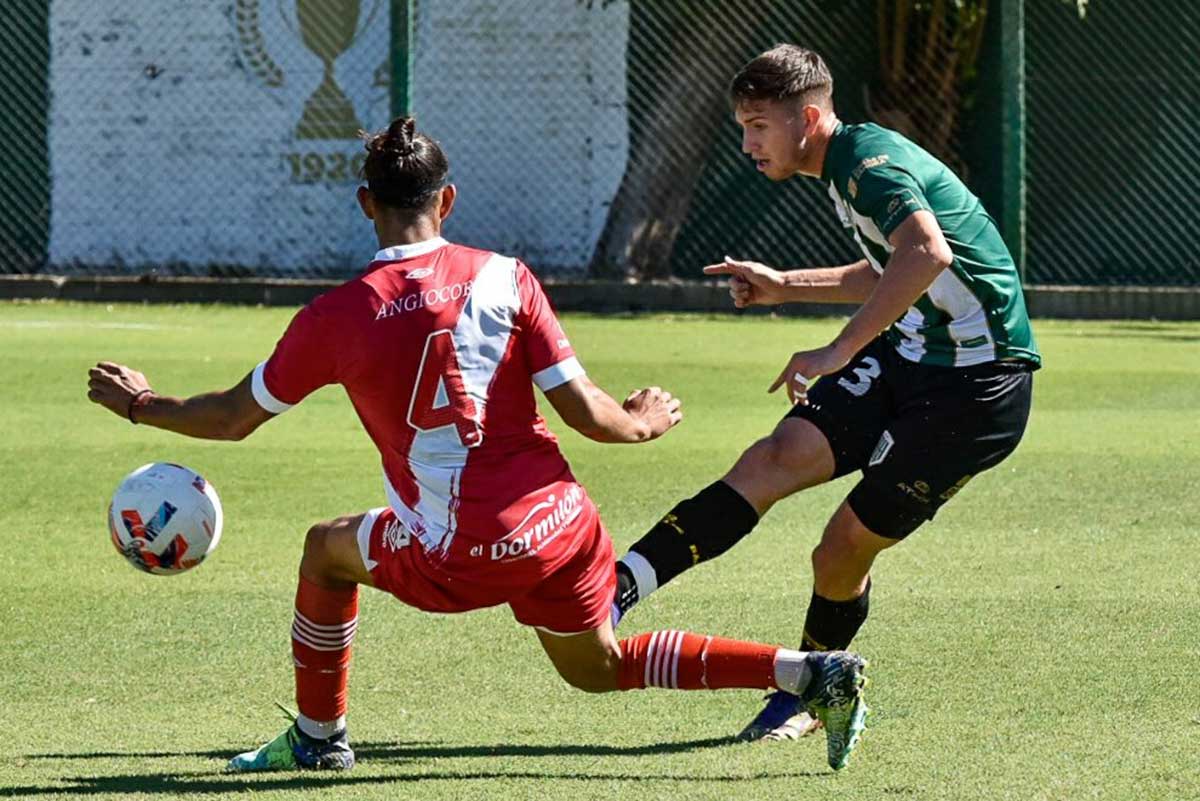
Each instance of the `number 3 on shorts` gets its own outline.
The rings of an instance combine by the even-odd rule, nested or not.
[[[479,424],[477,406],[466,390],[457,358],[452,333],[448,328],[432,332],[426,340],[411,399],[407,420],[410,426],[422,432],[426,432],[453,425],[462,444],[469,449],[482,444],[483,433]],[[436,407],[439,386],[444,390],[445,403]]]
[[[860,366],[854,368],[853,372],[857,380],[852,380],[848,377],[839,378],[838,385],[856,397],[861,397],[869,391],[873,380],[881,375],[881,368],[877,359],[868,356],[863,358]]]

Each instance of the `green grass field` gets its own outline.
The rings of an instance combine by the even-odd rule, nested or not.
[[[289,630],[300,544],[309,523],[383,502],[376,455],[340,390],[325,390],[241,443],[207,443],[131,426],[85,400],[86,369],[99,358],[132,363],[164,393],[185,394],[231,385],[269,353],[291,310],[0,303],[0,632],[0,798],[214,798],[252,793],[262,799],[612,799],[1186,799],[1200,797],[1200,687],[1195,678],[1200,649],[1200,324],[1040,322],[1036,328],[1048,365],[1036,379],[1034,416],[1024,444],[1005,464],[975,481],[928,526],[879,560],[871,616],[855,646],[872,659],[874,724],[848,770],[836,775],[826,769],[821,739],[773,745],[728,742],[759,706],[755,692],[583,695],[556,678],[532,637],[503,608],[454,617],[425,616],[377,593],[364,593],[351,688],[351,730],[361,765],[348,775],[225,776],[225,759],[276,734],[285,723],[273,703],[292,699]],[[786,403],[764,391],[793,349],[826,343],[839,322],[752,318],[568,316],[565,324],[591,375],[614,394],[657,383],[684,398],[686,421],[664,440],[644,446],[600,446],[551,424],[622,550],[674,503],[720,475],[747,444],[770,429]],[[808,554],[851,479],[781,503],[735,551],[686,575],[630,615],[621,631],[675,627],[796,645],[810,588]],[[193,574],[164,579],[135,572],[111,549],[103,517],[109,494],[126,471],[150,460],[180,461],[204,473],[220,491],[227,517],[222,546]]]

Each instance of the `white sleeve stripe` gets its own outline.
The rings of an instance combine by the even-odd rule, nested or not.
[[[293,404],[284,403],[273,396],[266,386],[264,376],[266,362],[264,361],[254,369],[252,377],[252,393],[257,403],[265,410],[274,414],[281,414],[292,408]]]
[[[584,375],[585,371],[576,357],[571,357],[535,373],[532,378],[540,390],[544,392],[566,383],[575,378]]]

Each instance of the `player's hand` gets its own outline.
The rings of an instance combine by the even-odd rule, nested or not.
[[[704,275],[728,275],[729,291],[736,308],[743,308],[753,305],[776,305],[786,302],[784,278],[783,273],[761,263],[749,261],[737,261],[727,256],[722,263],[703,267]]]
[[[125,366],[109,362],[100,362],[89,370],[88,399],[103,406],[121,417],[127,417],[132,400],[143,392],[150,389],[148,382],[143,374]]]
[[[681,400],[658,387],[650,387],[640,390],[634,390],[624,401],[623,408],[632,416],[646,424],[651,432],[650,439],[656,439],[682,421]]]
[[[822,348],[794,353],[785,367],[767,391],[773,393],[782,386],[786,387],[789,399],[792,404],[807,404],[807,394],[810,387],[820,376],[827,375],[838,371],[848,363],[852,355],[847,355],[833,344]]]

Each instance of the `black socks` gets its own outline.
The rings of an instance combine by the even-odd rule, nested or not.
[[[621,561],[617,566],[618,577],[617,602],[622,612],[627,611],[645,595],[697,564],[723,554],[752,530],[759,518],[755,508],[736,491],[722,481],[716,481],[693,497],[679,503],[657,524],[630,548],[631,553],[639,555],[654,574],[652,586],[646,587],[646,581],[635,578],[635,571]]]
[[[807,612],[801,649],[807,651],[842,650],[848,647],[868,615],[871,584],[869,578],[866,588],[860,597],[846,601],[832,601],[813,592]]]

